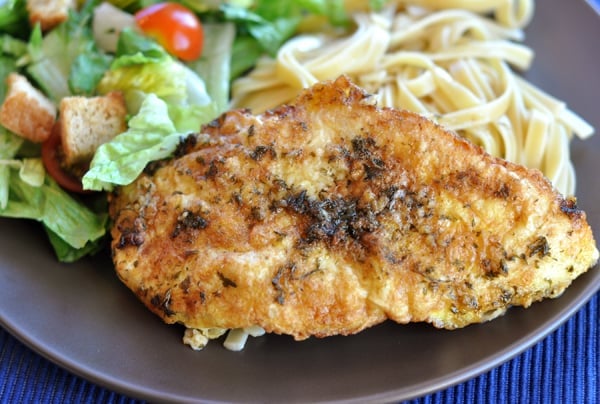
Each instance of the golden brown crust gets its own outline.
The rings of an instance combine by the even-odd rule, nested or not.
[[[354,333],[389,318],[400,323],[424,321],[449,329],[494,318],[512,305],[527,306],[541,298],[558,296],[573,280],[596,262],[598,252],[584,213],[577,209],[573,200],[563,199],[540,173],[499,159],[414,113],[374,107],[369,96],[342,77],[334,82],[319,84],[303,92],[294,103],[258,116],[239,110],[227,113],[181,144],[174,158],[155,165],[132,185],[119,189],[111,198],[110,212],[114,221],[112,249],[118,275],[152,311],[169,323],[180,322],[191,328],[212,327],[232,328],[259,325],[269,332],[293,335],[297,339]]]

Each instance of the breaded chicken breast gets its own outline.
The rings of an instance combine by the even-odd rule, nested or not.
[[[410,112],[378,108],[369,95],[342,77],[304,90],[293,103],[256,116],[245,110],[231,110],[182,142],[173,158],[153,164],[131,185],[118,189],[111,197],[112,251],[118,276],[148,308],[168,323],[180,323],[190,328],[236,328],[258,325],[268,332],[291,335],[296,339],[355,333],[388,319],[401,323],[428,322],[437,327],[452,329],[495,318],[512,306],[527,306],[540,299],[559,296],[573,280],[597,262],[598,251],[584,212],[578,209],[574,199],[561,197],[541,173],[488,155],[480,148],[420,116]]]

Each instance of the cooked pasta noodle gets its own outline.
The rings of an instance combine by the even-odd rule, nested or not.
[[[263,57],[253,71],[233,83],[232,106],[249,108],[258,113],[292,100],[302,88],[346,74],[357,84],[376,96],[379,105],[407,109],[423,114],[481,146],[494,155],[541,170],[563,194],[573,194],[575,190],[575,175],[568,147],[574,133],[584,139],[593,133],[593,128],[559,101],[520,77],[514,70],[525,70],[530,66],[533,51],[519,42],[523,39],[522,29],[531,20],[534,7],[533,0],[424,0],[398,1],[377,12],[364,11],[364,2],[348,0],[346,4],[354,12],[355,29],[347,35],[308,33],[293,38],[281,48],[276,58]]]

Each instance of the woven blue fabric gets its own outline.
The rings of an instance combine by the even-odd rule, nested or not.
[[[600,293],[594,296],[587,304],[563,325],[543,340],[512,360],[478,377],[461,384],[412,401],[408,404],[501,403],[590,403],[600,403]],[[143,402],[116,393],[90,383],[47,361],[30,350],[0,327],[0,403],[110,403],[131,404]]]
[[[1,404],[26,403],[54,403],[58,404],[67,403],[118,403],[123,404],[140,402],[99,387],[73,375],[36,354],[13,337],[0,327],[0,400]]]
[[[477,403],[590,403],[600,403],[600,335],[599,306],[600,294],[596,294],[579,312],[553,333],[539,343],[512,360],[470,381],[431,395],[410,402],[410,404]]]

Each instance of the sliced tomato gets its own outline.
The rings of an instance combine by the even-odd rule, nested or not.
[[[164,2],[151,5],[142,9],[135,14],[136,25],[147,35],[153,38],[158,42],[171,54],[185,61],[192,61],[200,57],[202,51],[204,39],[204,33],[202,25],[197,16],[189,9],[181,4],[170,2]]]
[[[60,123],[56,122],[49,138],[44,142],[42,144],[41,150],[42,160],[46,170],[62,188],[75,193],[89,193],[90,191],[84,190],[82,184],[81,179],[64,169],[61,164],[60,154],[61,144]]]

